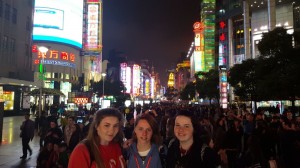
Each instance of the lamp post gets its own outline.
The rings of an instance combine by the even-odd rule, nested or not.
[[[44,69],[45,71],[44,64],[44,58],[48,50],[48,48],[43,46],[39,46],[38,49],[38,50],[42,55],[42,60],[40,61],[39,68],[40,76],[41,84],[40,88],[39,101],[39,117],[41,117],[42,107],[42,98],[43,92],[42,94],[42,89],[44,86]]]
[[[103,96],[102,94],[102,102],[101,107],[104,108],[104,79],[106,75],[106,73],[103,73],[101,74],[102,78],[103,84],[102,88],[103,86],[102,90],[103,88],[102,92]]]
[[[101,75],[103,79],[102,78],[103,82],[103,100],[104,98],[104,79],[106,75],[106,73],[102,73]]]

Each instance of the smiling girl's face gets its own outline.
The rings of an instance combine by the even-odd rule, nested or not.
[[[100,139],[100,144],[103,145],[108,145],[114,138],[119,131],[120,126],[119,128],[120,123],[117,117],[111,116],[107,116],[102,119],[99,124],[96,128],[98,135]]]
[[[180,142],[186,142],[193,141],[193,134],[194,130],[191,119],[189,117],[183,116],[177,116],[175,120],[174,133],[177,138]]]

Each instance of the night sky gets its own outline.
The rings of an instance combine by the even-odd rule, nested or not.
[[[200,20],[200,0],[104,0],[103,5],[103,55],[104,59],[108,57],[109,51],[113,49],[124,54],[130,60],[138,62],[143,59],[148,59],[150,63],[154,66],[156,71],[159,73],[162,85],[166,86],[167,82],[167,70],[175,68],[177,60],[178,60],[182,52],[187,53],[193,39],[193,22]]]

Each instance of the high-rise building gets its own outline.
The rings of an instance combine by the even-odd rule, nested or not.
[[[18,1],[4,0],[0,0],[0,43],[1,41],[0,50],[0,81],[1,93],[3,93],[2,98],[4,102],[4,115],[9,115],[18,114],[23,109],[29,109],[29,102],[28,97],[24,97],[24,92],[29,91],[31,87],[38,85],[34,82],[34,78],[32,66],[32,56],[31,51],[32,37],[32,28],[34,8],[34,0],[24,0]]]
[[[39,87],[57,89],[64,93],[65,96],[58,96],[58,95],[43,97],[43,104],[52,104],[67,103],[68,99],[68,93],[71,92],[72,86],[79,83],[79,79],[83,73],[82,69],[84,61],[81,56],[81,52],[83,44],[82,36],[83,32],[83,18],[84,0],[54,0],[50,1],[46,0],[35,0],[33,31],[32,59],[34,74],[34,80],[38,83],[40,83]],[[42,76],[39,70],[42,64],[44,71]],[[43,51],[39,50],[41,47],[45,47],[49,50]]]
[[[228,69],[236,64],[240,63],[246,59],[258,57],[259,53],[257,46],[259,42],[262,38],[262,34],[274,29],[276,27],[282,27],[286,28],[288,33],[292,33],[296,30],[300,30],[300,2],[296,0],[217,0],[216,5],[216,14],[217,32],[216,30],[217,38],[217,47],[219,55],[218,62],[219,66],[224,69]],[[230,93],[230,100],[234,101],[234,96]]]

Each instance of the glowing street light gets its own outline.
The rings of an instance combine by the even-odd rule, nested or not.
[[[103,100],[104,98],[104,79],[106,75],[106,73],[102,73],[101,75],[103,79],[102,78],[103,82]]]

